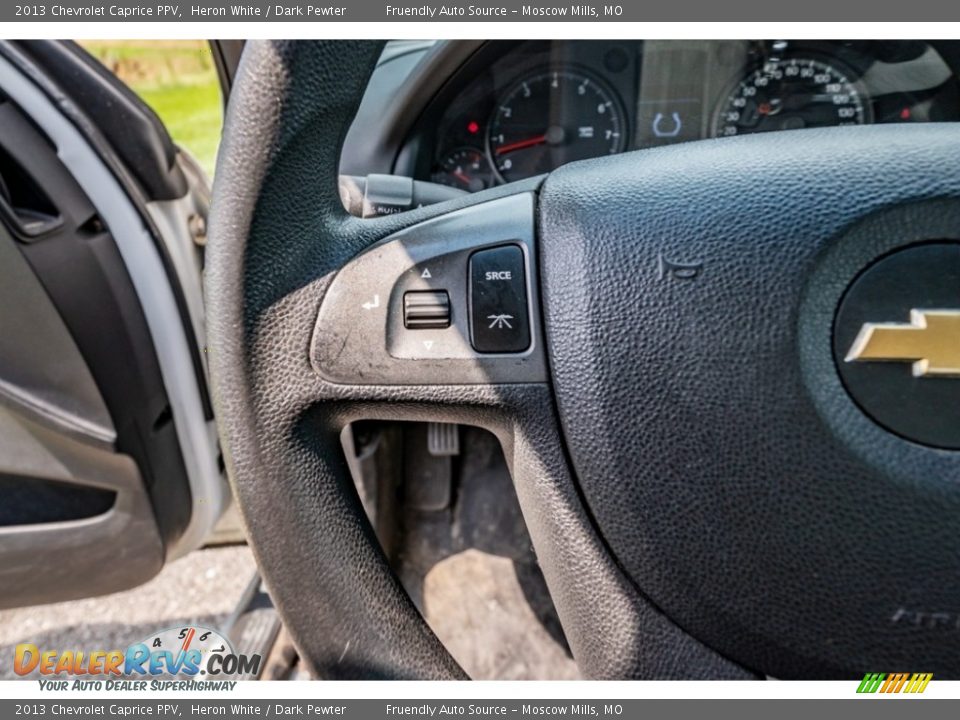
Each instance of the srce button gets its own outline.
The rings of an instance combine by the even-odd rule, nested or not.
[[[479,352],[490,353],[513,353],[525,351],[530,345],[529,317],[523,252],[519,246],[509,245],[478,251],[471,256],[469,272],[470,282],[471,338],[474,349]]]

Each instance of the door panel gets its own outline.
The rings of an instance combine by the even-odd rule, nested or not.
[[[135,462],[130,457],[76,440],[29,420],[6,408],[0,408],[0,486],[7,493],[7,510],[17,512],[4,518],[15,523],[0,528],[0,607],[12,607],[105,594],[137,585],[154,576],[163,565],[163,548],[148,495]],[[58,500],[73,510],[72,519],[49,522],[48,507]],[[110,497],[110,506],[105,512],[100,500],[92,503],[93,495]],[[75,489],[91,489],[90,498],[85,503]],[[98,512],[85,517],[84,506]],[[17,501],[11,508],[11,496]]]
[[[82,108],[68,101],[56,75],[33,63],[22,47],[0,42],[0,533],[0,608],[100,595],[136,586],[154,576],[167,560],[197,547],[209,533],[228,495],[217,466],[215,436],[206,401],[200,350],[188,315],[178,306],[183,279],[164,263],[166,238],[150,218],[148,185],[138,185],[147,155],[134,173],[110,148]],[[64,62],[58,67],[73,79],[71,88],[83,87],[86,101],[112,97],[111,92],[87,92],[92,85],[112,82],[110,75],[93,71],[80,82],[81,66]],[[169,141],[162,127],[146,122],[131,126],[160,134],[143,142],[165,148]],[[187,181],[182,188],[186,199],[200,192]],[[53,50],[57,43],[32,44],[32,51]],[[113,113],[137,112],[133,100]],[[58,53],[48,52],[47,61],[57,62]],[[177,230],[175,215],[166,230]]]

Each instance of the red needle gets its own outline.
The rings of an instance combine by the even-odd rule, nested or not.
[[[458,178],[460,181],[469,186],[471,182],[470,178],[463,173],[463,172],[458,169],[453,172],[454,177]]]
[[[514,142],[500,147],[496,149],[495,154],[500,155],[544,143],[547,141],[546,133],[538,136]]]

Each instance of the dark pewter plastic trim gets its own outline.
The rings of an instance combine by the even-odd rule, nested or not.
[[[0,350],[0,403],[56,431],[111,451],[116,440],[116,431],[102,396],[74,339],[47,293],[5,229],[0,225],[0,304],[5,309],[0,315],[0,337],[4,338]]]
[[[164,564],[164,551],[151,504],[143,489],[143,482],[135,462],[129,457],[82,442],[32,422],[24,416],[0,407],[0,473],[19,475],[41,472],[43,479],[115,492],[116,498],[113,507],[104,513],[86,519],[0,527],[0,608],[17,607],[111,593],[139,585],[154,576]]]

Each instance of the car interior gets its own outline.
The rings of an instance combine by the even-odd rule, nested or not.
[[[237,508],[260,572],[232,622],[238,644],[283,660],[320,679],[460,679],[510,675],[519,652],[541,653],[529,674],[539,679],[851,679],[875,668],[916,668],[948,678],[960,676],[960,382],[960,41],[670,40],[210,41],[226,112],[214,180],[174,141],[156,113],[77,43],[45,40],[0,42],[0,566],[0,609],[64,601],[135,588],[210,539],[227,508]]]

